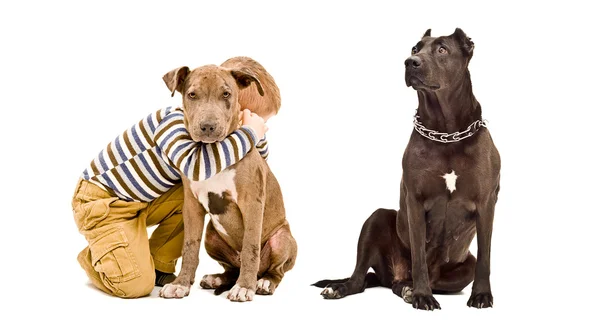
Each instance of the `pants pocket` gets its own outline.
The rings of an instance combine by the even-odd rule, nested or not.
[[[91,230],[108,216],[110,212],[110,205],[119,199],[113,197],[111,198],[102,198],[87,202],[79,199],[74,200],[74,216],[77,227],[81,230]]]
[[[95,270],[104,278],[113,283],[120,283],[125,282],[140,276],[140,272],[134,257],[128,248],[129,244],[125,233],[121,227],[109,230],[96,238],[90,244],[90,248],[92,264]]]

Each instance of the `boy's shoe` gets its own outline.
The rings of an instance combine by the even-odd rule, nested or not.
[[[175,274],[171,273],[167,273],[156,270],[155,271],[156,277],[155,282],[155,286],[163,286],[174,281],[175,280],[177,276]]]

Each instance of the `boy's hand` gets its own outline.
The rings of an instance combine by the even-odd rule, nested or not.
[[[265,134],[268,130],[268,128],[264,121],[264,119],[258,115],[252,112],[248,109],[244,109],[240,114],[242,116],[241,120],[242,122],[242,126],[247,126],[252,128],[256,134],[259,140],[263,139]]]

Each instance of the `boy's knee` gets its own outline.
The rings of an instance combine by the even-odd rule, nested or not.
[[[114,290],[113,295],[123,298],[137,298],[146,296],[150,294],[154,288],[155,284],[155,274],[153,270],[149,273],[141,274],[140,276],[124,282],[116,283],[112,283],[110,289]]]
[[[99,272],[98,266],[95,267],[92,262],[89,248],[85,248],[78,256],[78,260],[82,267],[86,272],[92,283],[99,289],[109,294],[123,298],[136,298],[148,295],[152,292],[155,282],[155,273],[151,266],[146,269],[139,271],[134,275],[127,278],[120,277],[109,277],[105,272]]]
[[[153,289],[155,276],[154,269],[149,251],[140,251],[144,246],[144,244],[130,243],[123,228],[114,228],[93,239],[90,245],[89,261],[94,273],[100,281],[110,294],[124,298],[133,298],[149,295]]]
[[[118,262],[124,266],[131,265],[134,269],[125,275],[113,276],[109,276],[104,273],[100,273],[102,282],[111,292],[111,294],[122,298],[136,298],[149,295],[153,290],[155,282],[155,272],[151,262],[143,265],[138,265],[135,261],[129,260],[125,263],[122,257]]]

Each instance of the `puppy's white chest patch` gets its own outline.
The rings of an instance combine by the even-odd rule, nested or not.
[[[452,170],[451,173],[445,173],[447,174],[440,176],[445,179],[446,187],[450,192],[450,193],[454,192],[456,189],[456,183],[457,179],[459,176],[455,174],[454,170]]]
[[[194,195],[210,214],[209,193],[213,193],[223,198],[225,193],[228,193],[233,202],[237,203],[237,193],[234,180],[236,173],[235,169],[230,169],[223,171],[207,180],[201,181],[191,181],[190,186],[191,190]]]

